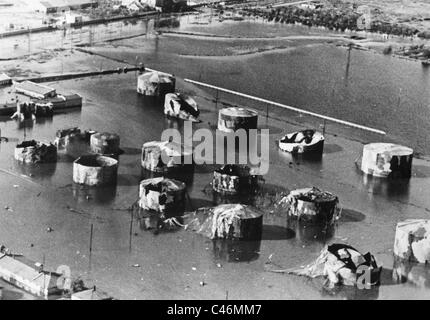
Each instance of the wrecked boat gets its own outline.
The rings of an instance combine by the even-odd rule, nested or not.
[[[166,115],[189,121],[198,122],[198,117],[200,113],[197,104],[195,100],[189,96],[181,93],[169,93],[165,95],[164,112]]]
[[[413,149],[400,145],[389,143],[371,143],[364,146],[362,156],[360,168],[363,173],[376,177],[387,178],[410,178],[411,174],[413,157]]]
[[[291,191],[288,196],[284,197],[279,203],[281,206],[285,206],[287,211],[288,217],[293,217],[304,222],[317,223],[332,224],[340,217],[340,211],[338,207],[339,200],[337,196],[329,192],[320,190],[319,188],[314,187],[310,188],[304,188]]]
[[[307,154],[322,155],[324,147],[324,141],[325,139],[323,135],[315,130],[308,129],[308,130],[299,131],[288,134],[278,141],[278,145],[281,150],[287,152],[297,154]]]
[[[301,276],[305,276],[313,278],[322,277],[326,279],[325,286],[330,287],[337,285],[356,286],[360,288],[370,288],[370,286],[379,284],[382,267],[379,268],[374,257],[371,253],[362,254],[351,246],[345,244],[335,243],[323,248],[318,258],[312,263],[302,268],[274,271],[277,272],[284,272]]]
[[[33,140],[28,141],[24,141],[16,146],[14,153],[14,158],[19,161],[27,164],[46,163],[53,163],[57,161],[57,150],[56,146],[51,143],[45,143]]]

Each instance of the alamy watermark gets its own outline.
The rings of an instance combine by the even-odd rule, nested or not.
[[[173,146],[177,147],[177,152],[181,154],[192,154],[192,157],[184,157],[183,164],[192,164],[193,162],[198,165],[207,164],[218,164],[222,165],[229,164],[240,164],[244,165],[248,164],[257,168],[256,172],[261,176],[269,172],[269,129],[238,129],[233,132],[228,133],[218,130],[214,132],[206,128],[200,128],[193,131],[192,125],[191,121],[184,121],[183,137],[179,130],[174,128],[170,128],[163,131],[161,137],[161,141],[171,141]],[[171,160],[170,156],[162,153],[162,160],[164,164],[168,164]]]

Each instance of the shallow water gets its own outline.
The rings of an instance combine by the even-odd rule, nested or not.
[[[46,266],[55,270],[61,263],[70,266],[73,277],[80,276],[90,285],[95,284],[117,298],[164,299],[176,298],[239,299],[382,298],[430,298],[430,293],[419,277],[429,278],[426,269],[412,268],[410,282],[398,283],[391,276],[393,267],[392,250],[395,222],[408,218],[427,217],[430,205],[427,193],[430,181],[430,165],[424,160],[415,160],[412,180],[399,184],[365,177],[357,170],[354,162],[361,153],[362,144],[355,140],[366,141],[379,138],[358,131],[329,125],[325,155],[319,162],[293,157],[276,149],[275,140],[282,134],[302,128],[309,119],[278,111],[271,111],[269,119],[265,118],[263,105],[251,104],[263,113],[259,120],[260,127],[270,128],[270,171],[265,177],[267,187],[290,189],[315,185],[339,195],[344,215],[334,228],[323,232],[317,228],[288,228],[285,216],[268,213],[264,216],[262,241],[249,243],[213,242],[199,235],[183,231],[156,234],[142,230],[127,210],[138,197],[138,184],[141,178],[140,149],[143,142],[159,139],[163,129],[173,127],[182,128],[182,122],[165,118],[159,105],[137,95],[135,73],[56,82],[51,84],[60,91],[77,92],[84,97],[83,109],[57,115],[51,120],[22,124],[4,119],[0,124],[2,136],[10,138],[10,143],[1,143],[0,162],[2,181],[0,188],[0,242],[34,260],[46,259]],[[303,48],[296,42],[292,51],[253,55],[248,59],[193,59],[182,57],[178,54],[200,44],[193,39],[175,50],[178,38],[165,36],[157,39],[143,37],[121,42],[118,48],[102,46],[93,49],[115,57],[133,61],[137,54],[150,67],[253,94],[302,107],[308,106],[345,119],[389,130],[391,138],[420,149],[419,144],[408,136],[413,130],[426,131],[411,124],[421,121],[426,125],[427,110],[412,101],[419,101],[425,106],[427,92],[407,102],[419,115],[400,109],[397,114],[387,113],[391,106],[382,99],[397,90],[400,83],[406,83],[408,96],[418,88],[428,88],[428,78],[414,83],[404,79],[419,79],[422,71],[416,64],[353,50],[347,84],[342,80],[345,75],[346,50],[325,44]],[[57,164],[29,167],[14,163],[13,154],[14,145],[24,137],[52,141],[58,129],[71,126],[118,133],[121,138],[121,147],[126,153],[120,157],[118,184],[113,188],[89,189],[72,184],[72,159],[61,155]],[[323,292],[320,282],[265,271],[265,263],[269,258],[282,268],[296,267],[311,262],[326,242],[347,242],[364,252],[370,251],[385,268],[383,285],[368,292],[345,288],[336,293]],[[212,176],[212,166],[200,166],[188,180],[189,209],[214,204],[214,199],[204,191]],[[217,109],[211,100],[212,94],[178,80],[178,89],[195,93],[202,110],[202,122],[194,126],[212,129],[217,119]],[[348,104],[324,103],[329,88],[336,89],[332,99]],[[94,227],[92,254],[88,254],[91,223]],[[369,106],[369,96],[379,100],[379,108]],[[231,99],[233,103],[245,103],[238,99]]]

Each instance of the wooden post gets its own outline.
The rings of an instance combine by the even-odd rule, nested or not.
[[[266,104],[266,118],[270,117],[269,116],[269,106],[270,105]]]
[[[217,107],[219,96],[219,90],[216,90],[216,94],[215,105],[216,110],[217,108]]]
[[[325,136],[326,128],[326,121],[324,118],[323,127],[323,136]]]
[[[133,224],[134,212],[132,209],[131,214],[131,216],[129,232],[129,252],[131,252],[132,242],[132,232]]]
[[[91,224],[90,233],[90,240],[89,249],[90,255],[91,257],[92,250],[93,234],[93,224]]]

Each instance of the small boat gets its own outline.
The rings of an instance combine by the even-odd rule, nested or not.
[[[298,154],[322,154],[324,145],[324,137],[321,133],[311,129],[306,129],[308,130],[299,131],[288,134],[278,141],[279,148],[283,151]]]

